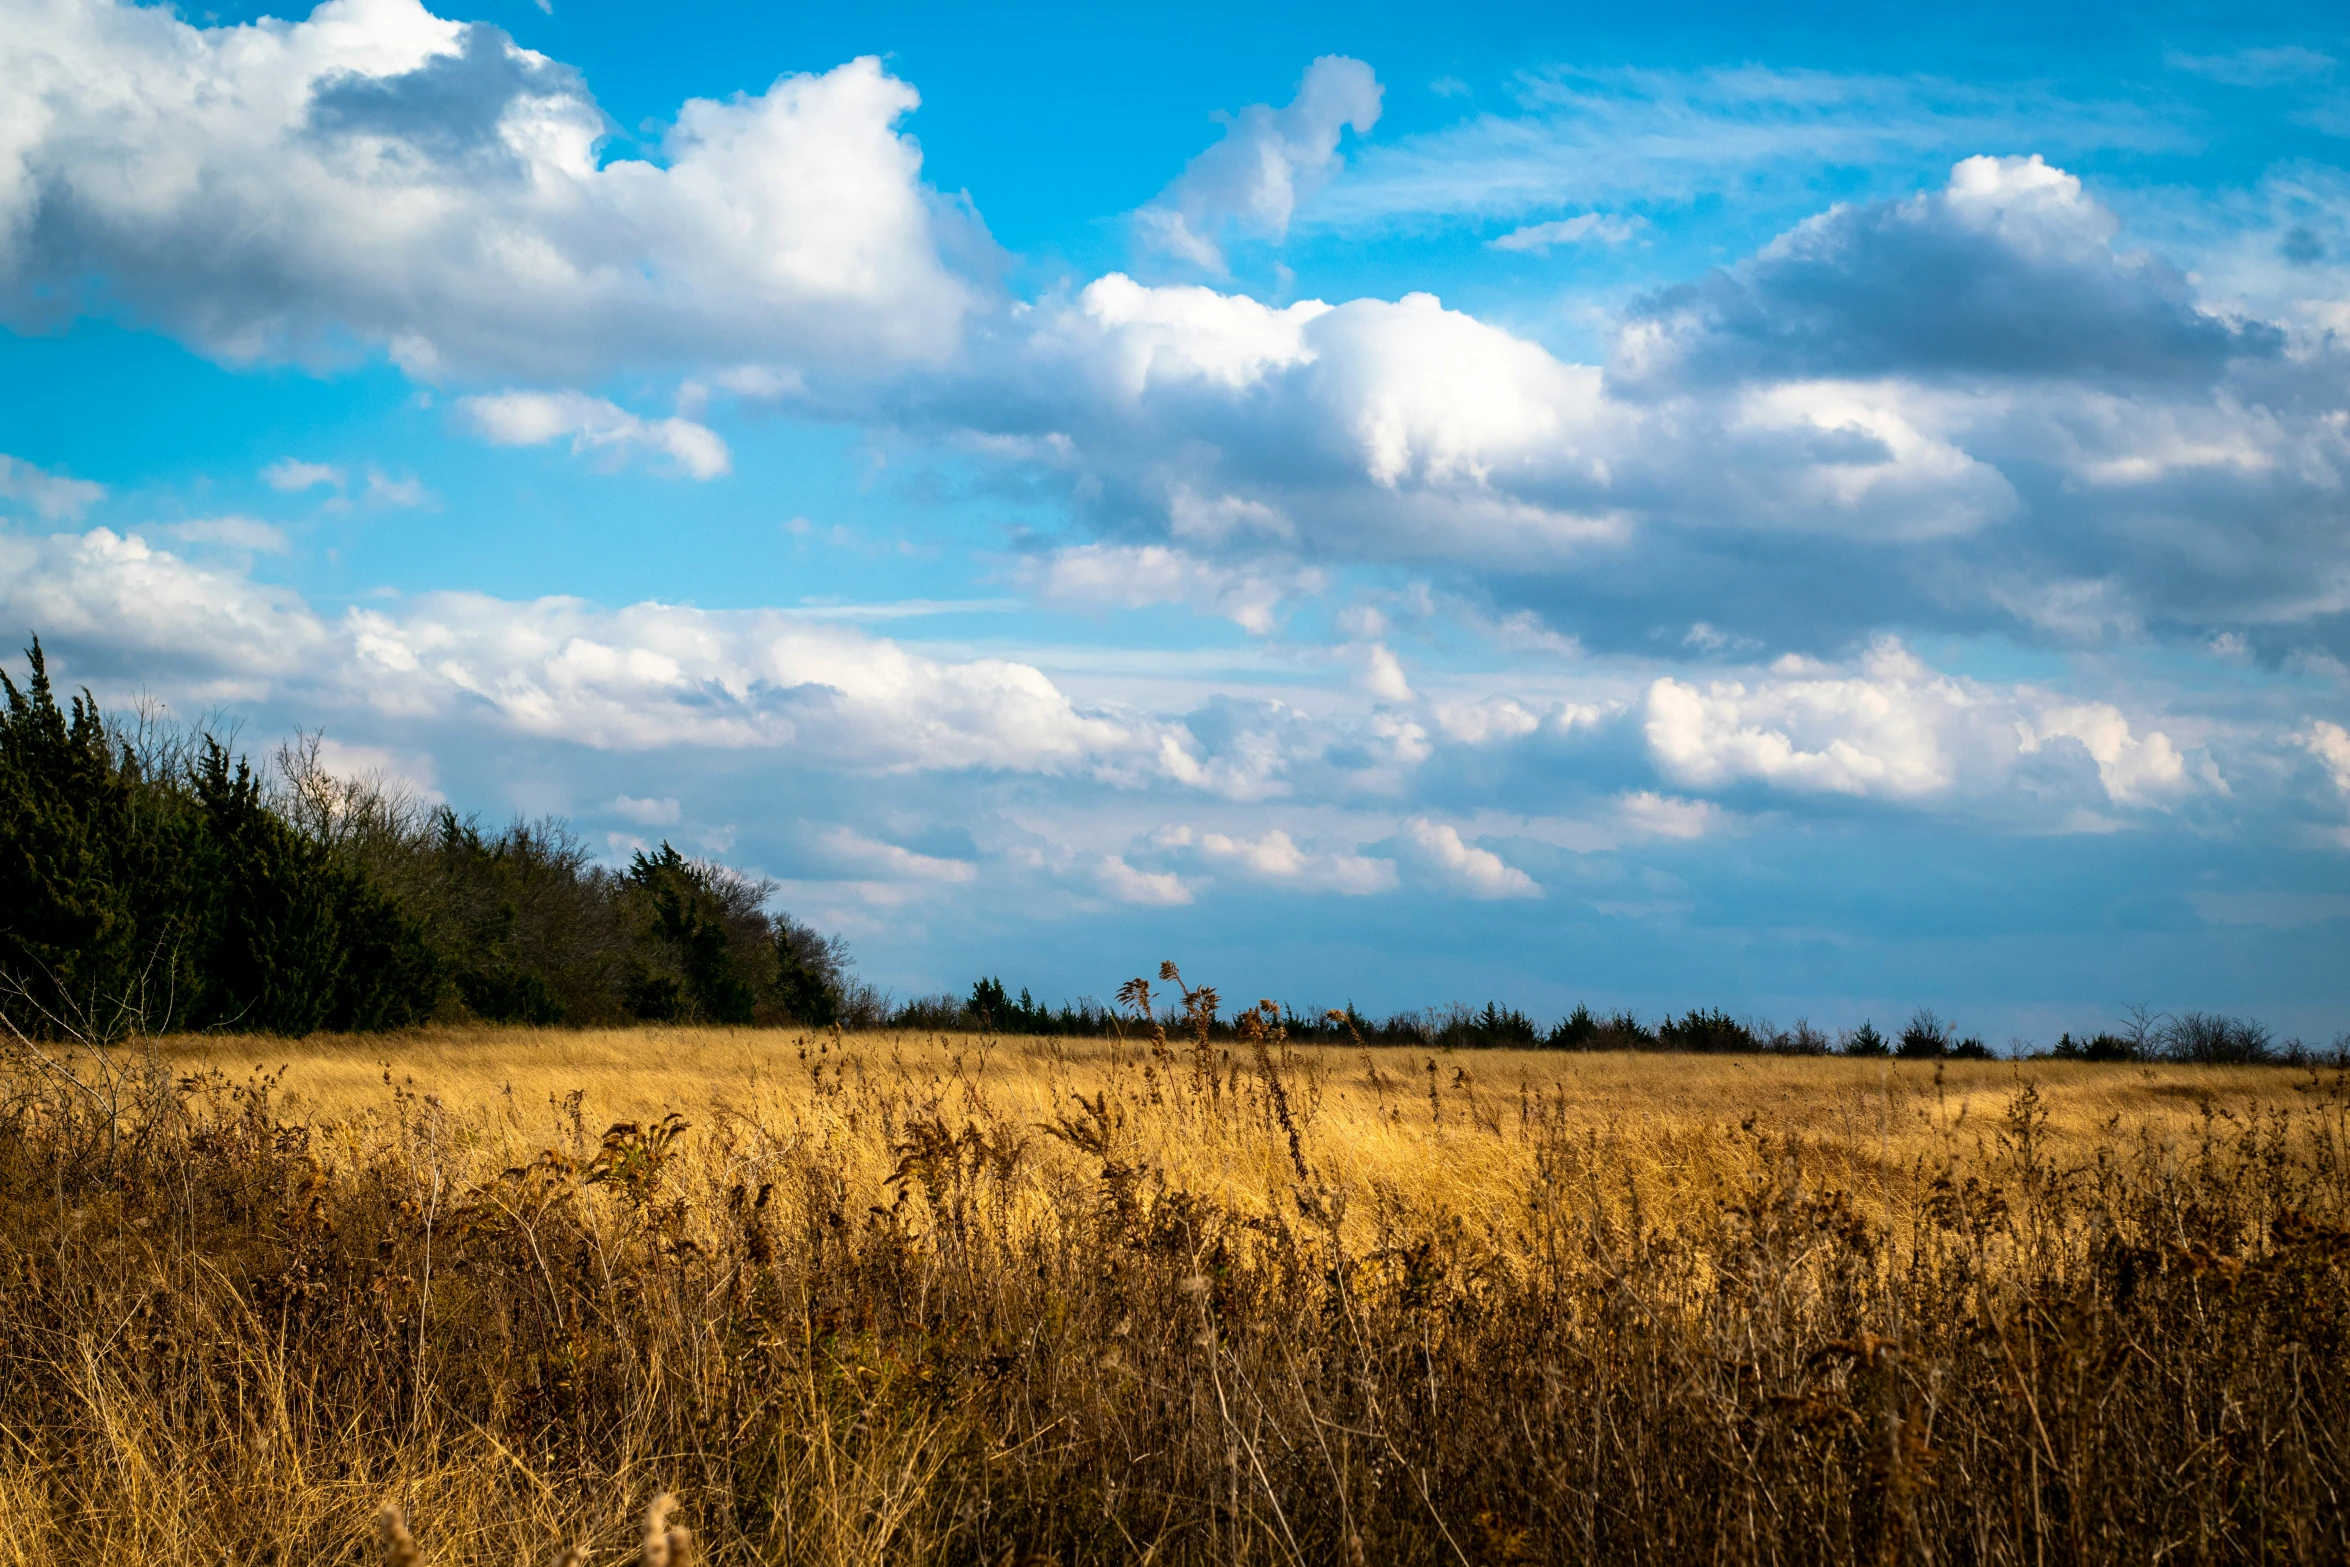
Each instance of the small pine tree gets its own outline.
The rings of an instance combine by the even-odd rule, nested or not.
[[[1883,1057],[1890,1054],[1890,1046],[1881,1032],[1875,1029],[1871,1021],[1866,1021],[1858,1028],[1845,1033],[1840,1053],[1855,1057]]]
[[[1568,1050],[1589,1050],[1595,1048],[1602,1024],[1585,1003],[1579,1003],[1572,1012],[1553,1026],[1543,1042],[1550,1048]]]
[[[987,1029],[1001,1030],[1012,1021],[1012,1004],[999,976],[976,981],[964,1009]]]

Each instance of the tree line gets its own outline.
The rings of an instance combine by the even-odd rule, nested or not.
[[[389,1029],[436,1020],[592,1025],[642,1021],[829,1024],[870,997],[848,977],[845,945],[767,907],[772,886],[663,844],[620,869],[598,864],[564,822],[518,820],[500,830],[366,783],[332,779],[319,765],[315,741],[288,746],[261,769],[208,733],[189,734],[151,720],[110,721],[86,691],[60,706],[36,639],[26,687],[0,672],[0,1019],[30,1034],[108,1039],[136,1031],[225,1030],[288,1034]]]
[[[297,1035],[469,1021],[584,1026],[645,1022],[883,1027],[1103,1037],[1161,1020],[1146,981],[1130,981],[1115,1008],[1089,999],[1048,1006],[987,976],[968,991],[896,1000],[853,977],[846,944],[770,907],[774,884],[663,845],[608,867],[559,819],[517,820],[501,828],[321,768],[315,739],[283,747],[260,769],[211,734],[104,716],[87,690],[60,706],[36,638],[26,687],[0,675],[0,1020],[29,1034],[108,1039],[135,1032],[222,1030]],[[1289,1039],[1315,1043],[1922,1058],[1989,1058],[1990,1047],[1923,1008],[1891,1033],[1868,1022],[1832,1035],[1800,1020],[1790,1029],[1701,1008],[1653,1020],[1581,1006],[1546,1026],[1517,1008],[1489,1002],[1367,1016],[1354,1008],[1276,1014]],[[2120,1030],[2058,1041],[2056,1058],[2230,1062],[2344,1058],[2350,1035],[2323,1053],[2238,1018],[2192,1012],[2135,1016]],[[1186,1017],[1221,1038],[1235,1034],[1239,1020],[1218,1018],[1214,991],[1186,989]]]
[[[1546,1026],[1520,1009],[1489,1000],[1481,1009],[1461,1003],[1368,1017],[1353,1005],[1314,1013],[1281,1007],[1274,1015],[1287,1039],[1303,1043],[1384,1045],[1442,1049],[1487,1048],[1918,1059],[1991,1060],[1996,1054],[1981,1037],[1961,1031],[1930,1008],[1919,1008],[1899,1027],[1883,1031],[1870,1022],[1831,1033],[1800,1019],[1791,1027],[1737,1017],[1719,1008],[1685,1010],[1650,1021],[1627,1009],[1600,1015],[1584,1004]],[[1121,991],[1123,1011],[1089,1000],[1052,1006],[1038,1004],[1025,987],[1014,997],[999,977],[985,977],[962,998],[949,994],[909,1001],[892,1010],[890,1019],[906,1026],[945,1029],[983,1028],[1012,1035],[1119,1036],[1155,1022],[1226,1039],[1242,1037],[1241,1015],[1222,1016],[1215,991],[1185,988],[1181,1005],[1164,1004],[1145,980],[1130,981]],[[2047,1050],[2011,1042],[2011,1050],[2040,1059],[2236,1064],[2350,1064],[2350,1033],[2325,1048],[2275,1036],[2257,1021],[2198,1011],[2159,1015],[2135,1010],[2117,1030],[2076,1037],[2068,1032]]]

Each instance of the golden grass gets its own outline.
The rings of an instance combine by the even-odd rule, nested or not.
[[[2185,1147],[2218,1122],[2223,1128],[2302,1101],[2318,1074],[2267,1067],[1964,1061],[1282,1046],[1314,1170],[1343,1186],[1388,1185],[1462,1212],[1517,1201],[1532,1165],[1523,1114],[1538,1101],[1555,1129],[1608,1140],[1621,1169],[1672,1189],[1716,1177],[1725,1130],[1758,1126],[1805,1141],[1820,1168],[1878,1204],[1895,1205],[1923,1168],[1995,1158],[2005,1108],[2026,1084],[2038,1093],[2052,1156],[2077,1158],[2122,1139]],[[844,1088],[1033,1126],[1050,1125],[1080,1095],[1148,1096],[1144,1072],[1192,1074],[1190,1045],[1154,1069],[1147,1042],[1037,1036],[705,1028],[575,1030],[479,1027],[272,1042],[237,1036],[166,1039],[161,1048],[184,1070],[283,1073],[278,1095],[288,1111],[324,1124],[362,1126],[387,1120],[394,1090],[429,1095],[456,1118],[480,1159],[510,1164],[573,1132],[573,1116],[590,1131],[676,1112],[697,1123],[719,1114],[782,1127],[837,1121]],[[1254,1123],[1166,1110],[1134,1121],[1137,1157],[1189,1187],[1260,1206],[1295,1181],[1286,1149]],[[1214,1071],[1245,1086],[1255,1073],[1244,1046],[1213,1044]],[[861,1141],[868,1196],[896,1164],[884,1141]]]
[[[0,1563],[525,1562],[766,1563],[1856,1561],[2344,1560],[2350,1532],[2350,1091],[2339,1077],[2269,1068],[1674,1057],[697,1029],[582,1032],[469,1029],[299,1042],[184,1037],[67,1079],[22,1055],[0,1063]]]

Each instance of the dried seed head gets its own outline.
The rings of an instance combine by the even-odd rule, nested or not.
[[[571,1545],[558,1559],[554,1567],[586,1567],[592,1553],[591,1547],[584,1543]]]
[[[645,1513],[643,1541],[640,1559],[643,1567],[697,1567],[699,1559],[695,1538],[690,1529],[681,1524],[673,1525],[668,1521],[678,1506],[675,1497],[665,1491],[654,1498]]]
[[[642,1567],[668,1567],[667,1517],[675,1505],[673,1496],[665,1492],[656,1496],[649,1505],[644,1518],[641,1557]]]
[[[417,1567],[421,1560],[421,1552],[398,1506],[387,1503],[377,1516],[377,1533],[383,1547],[384,1560],[391,1567]]]

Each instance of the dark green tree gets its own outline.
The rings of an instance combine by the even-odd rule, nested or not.
[[[1013,1022],[1013,1005],[1000,978],[983,978],[974,984],[965,1008],[968,1014],[977,1019],[987,1028],[1002,1030]]]
[[[296,831],[266,800],[250,766],[207,737],[190,779],[205,829],[198,841],[195,883],[204,890],[196,952],[203,982],[192,1020],[196,1025],[300,1036],[323,1028],[353,1032],[401,1026],[429,1016],[442,984],[442,965],[418,924],[360,870],[339,861],[328,846]]]
[[[0,1010],[31,1033],[64,1030],[106,1039],[135,1027],[169,1027],[194,982],[186,949],[190,931],[187,867],[195,823],[169,792],[146,787],[135,760],[113,737],[86,690],[64,712],[55,700],[43,649],[36,638],[28,653],[31,676],[23,689],[0,670],[7,710],[0,714],[0,991]]]
[[[753,985],[738,970],[723,897],[708,868],[689,861],[664,840],[657,853],[636,852],[627,877],[648,910],[649,928],[666,961],[660,968],[648,968],[630,985],[630,1006],[641,1017],[653,1020],[691,1020],[744,1025],[754,1021],[757,997]]]

